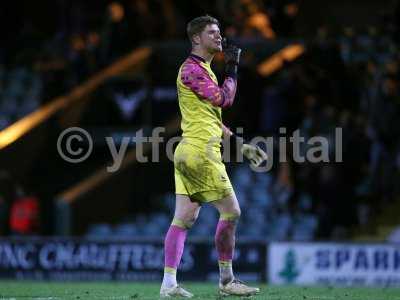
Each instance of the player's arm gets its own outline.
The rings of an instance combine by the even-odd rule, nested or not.
[[[181,74],[181,79],[182,83],[193,91],[197,95],[203,100],[208,101],[213,105],[225,108],[229,107],[233,104],[236,92],[237,82],[236,78],[228,76],[226,77],[222,86],[220,87],[211,79],[207,71],[199,65],[194,63],[189,63],[183,67]]]
[[[236,135],[226,126],[222,124],[223,137],[226,138],[230,139],[230,143],[236,145],[238,145],[240,150],[244,156],[248,159],[253,166],[257,167],[264,161],[268,159],[268,155],[259,147],[257,145],[253,145],[245,141],[243,138]]]
[[[207,71],[197,64],[188,64],[182,69],[181,78],[182,82],[201,98],[212,103],[210,104],[224,108],[232,106],[235,97],[237,85],[237,72],[240,59],[241,49],[233,45],[227,45],[226,40],[224,40],[223,45],[224,58],[226,66],[225,69],[226,76],[222,87],[219,87],[210,77]]]
[[[223,138],[225,139],[229,139],[233,134],[233,132],[228,128],[230,127],[228,127],[223,124],[222,125]]]
[[[222,42],[223,46],[223,50],[225,65],[225,73],[227,77],[230,77],[235,79],[237,78],[238,66],[240,61],[241,49],[238,47],[232,44],[228,44],[228,43],[225,37]]]

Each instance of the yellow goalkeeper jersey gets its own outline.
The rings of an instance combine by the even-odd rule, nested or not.
[[[217,78],[211,69],[210,64],[204,61],[201,57],[191,54],[182,65],[179,70],[177,81],[178,100],[182,117],[181,128],[183,132],[182,136],[187,143],[206,149],[206,147],[219,148],[222,136],[222,113],[221,109],[232,105],[236,90],[236,79],[229,77],[226,78],[222,87],[219,87]]]

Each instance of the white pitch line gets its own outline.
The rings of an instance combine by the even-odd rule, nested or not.
[[[337,299],[335,297],[325,296],[306,296],[306,299],[309,300],[333,300]],[[280,300],[289,299],[294,299],[293,296],[288,296],[286,297],[282,295],[266,295],[266,299],[270,300],[273,299],[282,299]]]

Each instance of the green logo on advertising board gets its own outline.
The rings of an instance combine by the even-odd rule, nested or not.
[[[293,283],[294,280],[298,277],[299,273],[297,269],[297,265],[295,253],[291,248],[286,254],[285,257],[284,268],[279,272],[279,276],[284,279],[286,283]]]

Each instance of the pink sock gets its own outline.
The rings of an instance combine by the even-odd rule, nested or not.
[[[175,225],[171,225],[169,229],[165,238],[164,248],[165,252],[165,268],[171,268],[176,270],[178,267],[183,253],[185,240],[187,234],[187,230],[182,228]]]
[[[215,242],[219,261],[232,261],[233,256],[234,252],[235,242],[236,222],[234,221],[223,220],[219,220],[216,231],[215,238]]]

